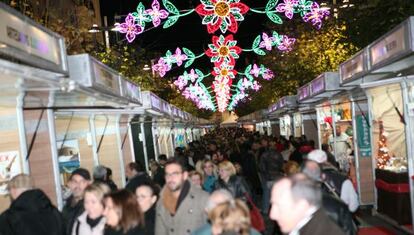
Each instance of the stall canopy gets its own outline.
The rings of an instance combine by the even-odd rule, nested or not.
[[[340,65],[339,67],[340,81],[341,86],[353,86],[361,84],[363,82],[360,78],[366,75],[368,72],[367,48],[364,48],[349,59],[341,64]]]
[[[277,117],[284,113],[288,112],[297,108],[297,96],[295,95],[293,96],[285,96],[281,98],[274,104],[269,106],[267,113],[268,114],[270,118],[275,117]]]
[[[151,92],[149,91],[144,91],[142,92],[143,106],[145,112],[156,117],[163,117],[171,118],[172,116],[172,111],[170,106],[169,103],[163,100]]]
[[[220,124],[220,126],[228,127],[231,126],[237,126],[237,120],[238,116],[233,112],[223,112],[223,120]]]

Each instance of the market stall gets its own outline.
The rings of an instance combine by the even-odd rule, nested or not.
[[[58,160],[52,144],[54,136],[50,122],[54,118],[52,112],[45,108],[50,106],[50,95],[52,91],[66,88],[66,78],[68,71],[64,38],[43,27],[37,23],[0,2],[0,16],[1,20],[0,29],[3,33],[0,34],[0,75],[1,79],[0,108],[0,160],[0,206],[0,212],[8,208],[10,202],[6,188],[8,181],[14,176],[20,173],[26,173],[31,175],[37,186],[47,194],[55,205],[62,206],[59,202],[61,197],[58,168]]]
[[[317,116],[315,107],[315,103],[319,99],[311,99],[311,90],[310,83],[308,83],[298,89],[297,97],[298,105],[298,111],[294,114],[297,115],[295,125],[295,136],[304,135],[309,140],[313,140],[315,143],[315,147],[319,146],[318,129]]]
[[[279,126],[280,130],[279,134],[287,139],[291,136],[292,136],[294,131],[293,126],[293,117],[292,115],[297,107],[297,103],[296,96],[285,96],[281,98],[280,98],[277,103],[270,106],[268,110],[268,116],[270,120],[277,118],[279,119]]]
[[[368,46],[368,58],[369,72],[367,76],[376,78],[375,80],[365,81],[361,86],[366,92],[370,114],[371,136],[376,195],[376,208],[380,215],[399,225],[412,224],[413,199],[414,193],[412,189],[413,185],[413,156],[412,129],[410,117],[412,110],[411,94],[412,84],[406,76],[414,73],[414,34],[414,17],[411,17]]]

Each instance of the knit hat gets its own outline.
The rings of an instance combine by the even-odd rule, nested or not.
[[[69,179],[71,180],[74,175],[78,175],[85,179],[86,180],[91,180],[91,176],[88,170],[87,170],[83,168],[79,168],[75,170],[74,170],[71,175]]]
[[[323,163],[327,161],[327,154],[322,150],[316,149],[318,150],[314,150],[308,153],[307,158],[309,160],[315,161],[315,162],[319,163]]]

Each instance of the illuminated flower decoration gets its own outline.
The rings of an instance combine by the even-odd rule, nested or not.
[[[126,38],[129,43],[130,43],[135,39],[136,35],[137,35],[143,32],[143,28],[135,23],[135,20],[132,14],[128,14],[126,18],[125,17],[125,22],[120,24],[118,23],[115,24],[115,28],[118,32],[127,34],[126,35]]]
[[[290,19],[294,18],[293,17],[295,8],[298,4],[298,0],[284,0],[284,3],[281,3],[277,5],[276,10],[278,12],[285,12],[285,16]]]
[[[151,17],[154,27],[158,27],[160,25],[161,21],[161,19],[165,19],[167,18],[169,14],[168,12],[164,10],[160,10],[160,5],[158,1],[156,0],[154,0],[152,3],[152,9],[149,9],[145,10],[145,14],[149,15]]]
[[[174,82],[174,85],[178,87],[177,88],[180,90],[183,90],[185,86],[186,86],[188,82],[187,81],[183,75],[179,76]]]
[[[291,51],[292,49],[292,45],[295,43],[296,39],[294,38],[288,38],[287,36],[283,35],[283,38],[281,43],[279,44],[278,49],[282,51]]]
[[[174,55],[173,56],[178,66],[181,66],[184,60],[185,61],[187,59],[187,55],[181,53],[181,49],[179,48],[177,48]]]
[[[238,0],[201,0],[202,3],[195,8],[195,10],[200,16],[204,16],[201,24],[207,25],[208,33],[213,33],[220,28],[221,32],[224,34],[228,30],[231,32],[236,33],[238,29],[238,25],[237,21],[244,21],[244,15],[249,11],[249,7]]]
[[[138,25],[142,26],[140,27],[145,27],[145,23],[150,22],[152,21],[150,16],[145,12],[145,8],[143,4],[141,3],[140,2],[136,9],[137,11],[132,13],[133,16]]]
[[[191,82],[195,82],[199,77],[197,73],[196,74],[194,69],[191,69],[189,75],[188,73],[188,78]]]
[[[213,44],[208,45],[209,49],[205,52],[208,57],[211,57],[211,62],[214,63],[227,63],[233,65],[235,64],[235,59],[239,58],[239,54],[240,54],[242,50],[240,47],[236,46],[237,42],[237,41],[233,40],[233,35],[229,35],[225,37],[222,35],[218,36],[220,37],[214,36],[213,35],[212,39]]]
[[[311,6],[310,12],[306,13],[303,17],[303,19],[305,22],[309,22],[309,21],[318,29],[320,29],[322,24],[322,20],[327,16],[329,16],[330,13],[328,9],[324,8],[320,8],[318,4],[315,2],[313,2]]]
[[[221,64],[215,64],[214,70],[212,71],[212,75],[216,77],[225,77],[230,79],[234,79],[237,72],[238,71],[234,70],[234,66],[229,64],[223,63]]]
[[[252,85],[252,89],[256,91],[260,90],[261,86],[257,81],[254,81]]]
[[[167,71],[169,71],[171,69],[171,65],[168,63],[162,58],[160,58],[157,63],[158,64],[154,64],[152,67],[153,72],[158,72],[158,74],[162,77],[164,77]]]
[[[267,48],[265,49],[269,51],[271,50],[273,45],[275,44],[275,40],[277,40],[273,37],[269,37],[266,33],[263,33],[262,36],[263,41],[260,43],[259,47],[262,48]]]
[[[263,79],[267,80],[271,80],[274,76],[273,70],[272,72],[270,69],[265,69],[265,70],[262,75]]]
[[[250,69],[250,75],[251,73],[254,77],[258,78],[256,77],[259,77],[261,69],[259,69],[261,68],[256,65],[258,64],[253,64],[251,71]]]
[[[250,88],[252,86],[252,82],[246,78],[244,78],[242,83],[242,87],[241,85],[240,90],[244,91],[246,89]]]

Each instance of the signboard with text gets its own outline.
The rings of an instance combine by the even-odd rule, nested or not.
[[[367,122],[367,121],[363,115],[357,115],[356,117],[357,131],[357,142],[361,158],[362,157],[370,157],[372,154],[371,146],[370,133],[370,128]]]

